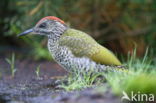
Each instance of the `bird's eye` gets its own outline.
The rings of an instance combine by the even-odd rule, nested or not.
[[[39,28],[46,28],[46,23],[43,23],[39,25]]]

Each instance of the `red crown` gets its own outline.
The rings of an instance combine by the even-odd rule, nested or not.
[[[47,16],[43,18],[37,23],[37,24],[42,21],[45,20],[55,20],[63,24],[64,24],[66,23],[62,20],[56,17],[52,16]]]

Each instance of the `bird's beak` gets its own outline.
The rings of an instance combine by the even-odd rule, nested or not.
[[[33,29],[31,29],[33,28],[29,29],[17,35],[18,37],[26,35],[33,32]]]

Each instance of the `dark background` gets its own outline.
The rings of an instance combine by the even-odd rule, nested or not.
[[[156,55],[156,0],[1,0],[0,5],[1,9],[0,10],[0,57],[11,55],[11,53],[15,52],[17,57],[22,58],[31,58],[36,60],[49,59],[51,58],[46,48],[47,38],[43,37],[33,36],[27,36],[18,39],[16,35],[25,30],[34,26],[37,21],[46,16],[56,16],[64,20],[67,24],[76,29],[82,30],[82,31],[86,32],[96,39],[99,43],[105,46],[114,52],[125,57],[128,53],[132,53],[134,48],[137,48],[137,56],[142,58],[148,46],[151,53],[150,54],[154,56]]]

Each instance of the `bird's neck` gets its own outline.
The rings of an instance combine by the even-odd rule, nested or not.
[[[52,30],[48,36],[48,40],[55,42],[57,42],[61,36],[62,34],[63,36],[63,33],[69,28],[65,25],[58,25],[60,26],[56,26],[55,28],[52,28]]]
[[[60,38],[62,34],[63,36],[63,33],[69,28],[66,26],[60,26],[52,30],[51,34],[48,35],[48,48],[51,53],[55,54],[57,51],[56,50],[58,49],[59,45],[58,41]]]

